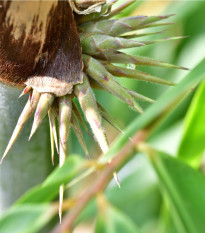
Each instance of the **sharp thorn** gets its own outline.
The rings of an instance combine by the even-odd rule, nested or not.
[[[34,91],[33,90],[32,97],[30,95],[28,100],[19,118],[16,126],[14,130],[10,140],[5,151],[0,163],[1,164],[3,160],[6,156],[9,151],[23,128],[23,127],[32,114],[36,107],[40,97],[40,95],[38,92]]]
[[[71,119],[72,107],[72,103],[71,96],[69,95],[66,96],[64,96],[59,99],[59,161],[60,159],[59,164],[61,167],[64,163],[67,151],[67,141],[70,127]]]
[[[92,137],[92,136],[89,131],[87,127],[81,114],[78,108],[74,102],[73,103],[73,110],[75,115],[80,123],[83,127],[87,134]]]
[[[50,116],[49,118],[49,123],[50,131],[50,135],[51,149],[51,155],[52,165],[54,165],[54,137],[51,124],[50,120]]]
[[[55,121],[55,116],[54,109],[52,108],[48,111],[49,121],[50,129],[51,133],[53,136],[53,138],[55,145],[57,153],[59,154],[58,141],[57,137],[57,133]]]
[[[29,142],[31,139],[38,127],[38,125],[34,122],[32,126],[31,132],[28,140]]]
[[[5,157],[8,152],[4,155],[3,156],[0,161],[0,165],[1,165]]]
[[[19,127],[18,122],[14,130],[11,138],[3,155],[1,159],[0,165],[1,164],[6,156],[10,150],[13,144],[17,138],[21,131],[23,127],[24,126],[20,126]]]
[[[83,137],[83,133],[78,122],[76,117],[74,113],[72,114],[72,118],[71,122],[73,130],[75,134],[78,139],[78,140],[86,155],[87,157],[88,153],[88,150],[85,142]]]
[[[55,165],[54,160],[54,154],[52,154],[52,159],[51,157],[52,163],[53,167]]]
[[[47,93],[43,93],[40,98],[36,110],[34,117],[34,120],[31,132],[29,139],[30,142],[30,140],[33,135],[44,118],[48,112],[53,103],[54,99],[55,98],[53,94]]]
[[[28,86],[26,86],[23,91],[20,95],[19,98],[20,98],[24,95],[28,93],[32,90],[32,87]]]
[[[108,144],[107,140],[102,124],[101,116],[98,109],[94,94],[91,88],[86,74],[84,74],[84,76],[83,83],[81,84],[76,85],[74,89],[75,94],[77,97],[82,109],[85,116],[89,124],[96,139],[96,140],[100,146],[102,151],[105,153],[108,149]]]
[[[67,141],[70,125],[71,116],[72,110],[72,103],[71,96],[69,95],[65,95],[67,96],[60,97],[59,102],[59,166],[62,167],[64,163],[66,158],[67,148]],[[59,191],[59,219],[61,224],[62,218],[62,211],[63,199],[64,187],[65,186],[61,185]]]
[[[107,111],[98,103],[97,102],[98,108],[102,117],[111,125],[117,130],[121,133],[123,133],[123,131],[118,125],[113,118],[108,112],[109,111]]]
[[[59,221],[61,225],[62,219],[62,211],[63,199],[64,191],[64,187],[62,184],[59,189]]]
[[[114,171],[113,176],[119,188],[121,188],[121,187],[116,171],[115,173]]]

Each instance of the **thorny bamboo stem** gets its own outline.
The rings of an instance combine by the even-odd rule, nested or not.
[[[108,165],[108,166],[105,171],[102,172],[98,177],[95,182],[88,187],[85,192],[82,193],[78,198],[75,207],[68,213],[67,213],[62,221],[61,225],[57,225],[53,230],[51,233],[58,233],[67,232],[67,233],[71,231],[76,219],[81,212],[83,208],[87,205],[89,201],[93,198],[99,193],[103,191],[106,187],[111,179],[114,171],[122,166],[128,159],[132,157],[136,150],[136,145],[146,140],[147,135],[147,131],[143,130],[138,132],[135,135],[114,158]]]

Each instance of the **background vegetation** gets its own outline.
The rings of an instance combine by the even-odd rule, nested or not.
[[[0,218],[0,233],[24,233],[41,231],[63,232],[62,230],[74,228],[74,232],[118,233],[204,233],[205,201],[205,192],[204,163],[203,154],[205,146],[205,84],[203,80],[205,76],[205,26],[205,1],[141,1],[122,14],[127,15],[140,15],[177,14],[167,21],[176,23],[165,27],[170,30],[161,33],[161,38],[172,36],[190,36],[181,40],[170,41],[130,50],[128,52],[154,58],[178,65],[188,67],[191,71],[182,71],[157,68],[140,68],[154,75],[180,83],[175,87],[167,88],[157,85],[127,80],[122,80],[123,84],[132,88],[156,100],[154,104],[141,103],[146,111],[141,117],[131,110],[124,104],[112,96],[96,90],[96,96],[99,101],[118,121],[123,133],[119,133],[109,125],[105,123],[111,145],[110,151],[96,160],[91,160],[98,158],[100,151],[90,137],[85,138],[90,146],[90,162],[86,159],[74,135],[72,137],[70,143],[70,154],[64,166],[60,169],[56,169],[43,183],[29,191]],[[57,198],[60,183],[65,183],[67,188],[68,196],[64,203],[64,210],[71,209],[70,214],[65,214],[61,228],[56,224],[58,220],[57,213],[58,209]],[[121,188],[113,181],[109,182],[113,171],[119,169],[118,174]],[[103,163],[115,157],[109,167]]]

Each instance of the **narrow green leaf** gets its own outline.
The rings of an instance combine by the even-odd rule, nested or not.
[[[63,184],[67,183],[73,179],[80,171],[82,167],[83,161],[78,155],[69,155],[69,156],[65,162],[65,164],[60,168],[58,168],[50,175],[48,177],[44,182],[44,183],[35,187],[29,191],[22,197],[17,201],[16,205],[19,205],[29,203],[46,203],[50,201],[57,196],[59,189],[60,185]]]
[[[157,173],[162,187],[165,192],[168,202],[169,200],[171,214],[179,233],[200,233],[204,232],[205,200],[204,196],[205,190],[205,177],[199,172],[188,166],[183,162],[168,155],[160,152],[152,151],[148,152],[155,169]]]
[[[58,194],[59,189],[60,185],[67,183],[73,179],[80,172],[83,167],[83,159],[81,159],[79,155],[70,155],[63,166],[61,168],[57,168],[45,181],[42,185],[38,185],[29,191],[9,210],[4,214],[0,220],[0,232],[15,233],[31,233],[36,232],[48,223],[51,219],[58,211],[58,206],[54,205],[48,204],[48,202],[54,199]]]
[[[109,205],[110,206],[106,206],[102,213],[101,210],[98,216],[96,224],[95,233],[139,233],[139,231],[135,225],[130,218],[123,213],[119,210]]]
[[[198,89],[193,99],[190,107],[186,115],[185,121],[184,124],[184,131],[181,143],[178,152],[178,157],[186,162],[190,165],[194,167],[199,167],[202,158],[202,154],[205,148],[205,81],[203,81],[203,82]]]
[[[106,197],[113,205],[132,218],[132,219],[140,228],[144,226],[149,222],[155,221],[159,216],[159,212],[161,208],[161,203],[162,201],[161,194],[158,187],[158,182],[157,177],[149,162],[145,156],[141,154],[136,155],[130,162],[123,167],[125,177],[122,179],[119,172],[121,188],[120,190],[117,185],[111,187],[106,190]],[[126,204],[124,203],[126,199]],[[162,233],[167,233],[166,231]]]
[[[55,212],[53,208],[53,207],[43,204],[45,205],[38,205],[34,204],[36,205],[23,205],[17,208],[13,208],[5,215],[0,219],[0,232],[5,233],[32,233],[36,232],[41,229],[42,226],[49,222],[49,221],[53,216]]]
[[[204,79],[205,79],[204,66],[205,68],[205,59],[203,59],[179,84],[174,87],[170,88],[166,93],[162,95],[156,103],[151,105],[146,111],[145,113],[137,117],[128,127],[125,131],[125,134],[119,136],[109,149],[109,151],[100,158],[100,162],[104,163],[105,162],[113,157],[125,144],[129,139],[131,137],[138,131],[152,123],[153,123],[169,108],[173,109],[173,107],[177,105],[178,102],[184,98],[188,92],[189,91],[198,83]]]

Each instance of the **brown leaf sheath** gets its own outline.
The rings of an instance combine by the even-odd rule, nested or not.
[[[71,92],[74,84],[82,82],[82,72],[83,66],[82,62],[80,41],[71,7],[67,1],[59,1],[55,0],[49,1],[12,1],[0,0],[0,75],[0,80],[5,83],[16,86],[24,86],[25,83],[40,92],[51,92],[57,96],[61,96]]]

